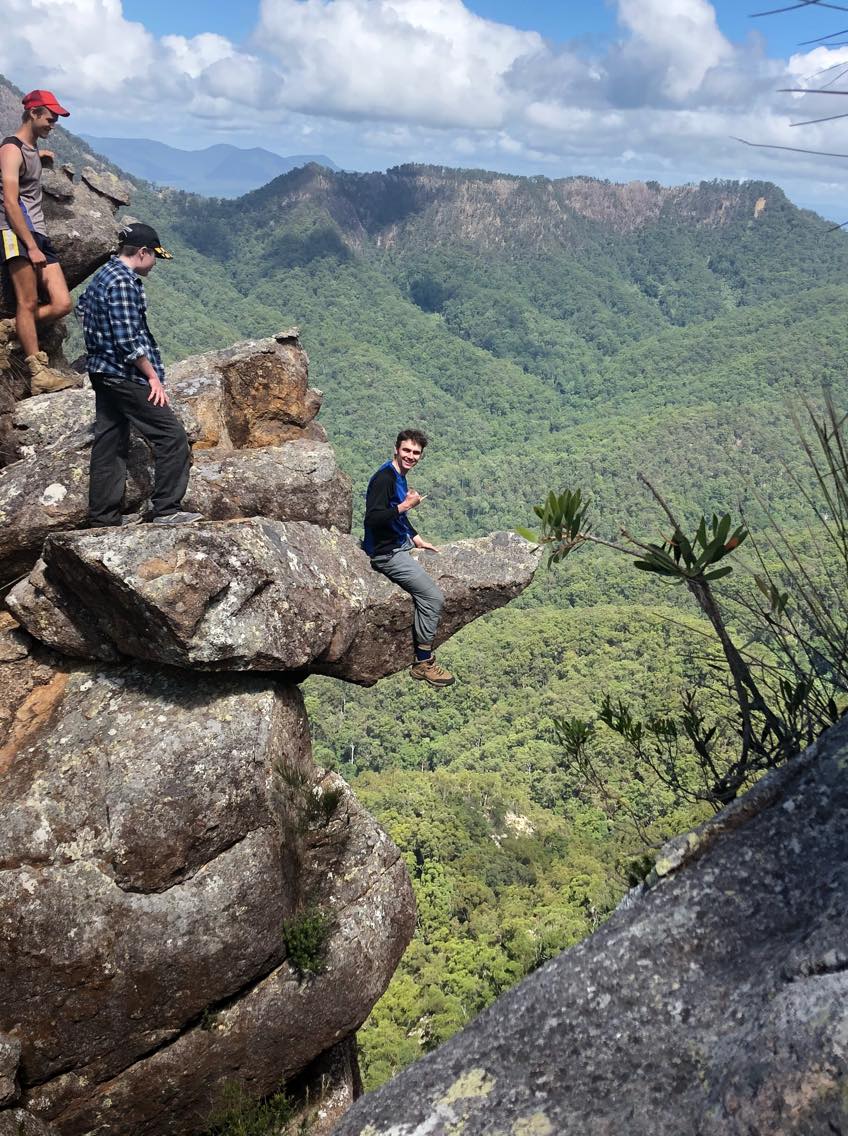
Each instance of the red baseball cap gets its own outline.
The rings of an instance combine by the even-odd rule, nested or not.
[[[25,95],[22,101],[24,108],[29,110],[44,107],[56,114],[63,117],[68,117],[70,112],[63,108],[56,98],[53,93],[47,90],[39,89],[32,91]]]

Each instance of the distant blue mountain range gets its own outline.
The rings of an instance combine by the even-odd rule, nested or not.
[[[182,150],[150,139],[106,138],[89,135],[80,135],[93,149],[129,173],[159,185],[166,185],[208,196],[235,197],[260,187],[280,175],[311,162],[336,171],[340,168],[326,155],[294,155],[285,157],[262,148],[243,149],[229,144],[218,144],[199,150]]]

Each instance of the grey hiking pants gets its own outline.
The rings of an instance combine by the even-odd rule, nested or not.
[[[387,555],[375,557],[371,561],[372,567],[385,575],[394,583],[411,595],[414,604],[413,639],[415,645],[424,644],[432,645],[438,628],[439,620],[444,603],[443,593],[420,563],[405,549]]]

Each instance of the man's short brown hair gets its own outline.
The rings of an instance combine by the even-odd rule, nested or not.
[[[395,449],[397,450],[403,441],[412,441],[419,445],[423,451],[426,447],[428,443],[428,439],[425,433],[419,429],[409,428],[401,431],[397,436],[395,443]]]

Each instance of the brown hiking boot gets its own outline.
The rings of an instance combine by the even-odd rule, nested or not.
[[[436,663],[435,656],[431,656],[429,659],[417,662],[410,668],[410,676],[415,679],[422,680],[435,687],[446,687],[455,683],[455,677]]]
[[[38,353],[27,357],[25,361],[31,376],[31,393],[35,395],[54,392],[81,385],[81,376],[64,373],[49,367],[47,356],[43,350]]]

